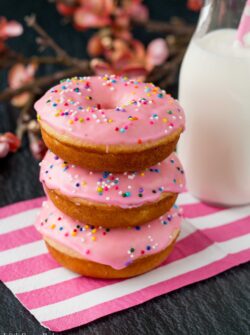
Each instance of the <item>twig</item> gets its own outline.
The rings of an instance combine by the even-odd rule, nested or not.
[[[33,105],[35,99],[35,95],[33,94],[31,94],[29,99],[22,109],[18,117],[17,121],[16,130],[16,134],[19,139],[22,140],[22,138],[27,129],[27,125],[31,118],[31,113]]]
[[[135,25],[139,25],[144,27],[148,32],[152,32],[166,34],[172,34],[177,36],[184,35],[192,35],[194,31],[195,27],[186,23],[183,21],[179,19],[174,18],[169,22],[156,21],[152,20],[147,21],[144,23],[134,22]]]
[[[78,2],[77,0],[59,0],[61,1],[57,1],[64,4],[68,6],[75,7],[73,6],[77,6]]]
[[[179,66],[175,66],[177,67],[173,67],[172,71],[169,71],[166,75],[166,77],[159,81],[158,80],[158,85],[163,88],[166,88],[176,83],[176,78],[179,68]]]
[[[43,46],[47,46],[54,50],[57,56],[57,63],[63,63],[64,65],[71,66],[78,65],[76,66],[81,66],[82,60],[75,58],[71,56],[55,42],[53,38],[49,36],[47,32],[38,24],[36,20],[36,16],[33,14],[30,16],[25,17],[25,20],[28,26],[34,29],[39,35],[41,39]]]
[[[25,21],[27,25],[35,30],[41,38],[43,45],[48,46],[55,51],[55,52],[58,57],[59,58],[69,60],[71,60],[71,57],[67,54],[65,50],[60,47],[48,34],[41,26],[37,23],[35,14],[31,14],[33,15],[27,16],[25,17]]]
[[[20,87],[15,89],[9,88],[5,89],[1,94],[0,92],[0,101],[8,100],[14,96],[27,91],[32,92],[37,94],[40,93],[42,88],[50,85],[64,78],[71,77],[82,74],[83,75],[87,75],[91,74],[91,71],[89,67],[89,62],[85,60],[83,60],[76,66],[68,69],[59,71],[52,74],[48,75],[35,79],[28,83]]]
[[[8,68],[16,64],[17,63],[21,63],[25,65],[27,65],[31,63],[35,63],[39,65],[47,64],[60,65],[68,66],[72,66],[72,61],[68,62],[68,60],[63,59],[59,58],[56,56],[37,56],[25,57],[24,55],[15,53],[6,53],[6,55],[5,56],[1,58],[0,69],[3,69]]]

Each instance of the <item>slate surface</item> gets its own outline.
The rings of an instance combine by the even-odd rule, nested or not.
[[[73,335],[79,334],[116,335],[150,334],[169,335],[250,335],[250,264],[245,264],[210,279],[154,299],[139,306],[100,319],[85,326],[62,333]],[[22,150],[16,154],[0,161],[0,206],[40,196],[44,194],[38,181],[38,163],[31,157],[24,139],[24,145]],[[44,0],[0,0],[0,15],[21,21],[24,16],[33,12],[37,14],[39,22],[45,27],[52,36],[72,54],[78,56],[85,55],[85,37],[80,33],[75,33],[69,25],[64,27],[59,26],[60,18],[53,5]],[[41,326],[21,305],[13,296],[4,285],[0,283],[0,335],[5,334],[53,334]],[[166,21],[170,15],[184,16],[187,20],[195,22],[196,15],[188,12],[185,8],[185,0],[148,0],[152,17]],[[0,106],[0,132],[14,130],[17,111],[7,104]],[[33,32],[29,29],[27,33],[21,38],[10,41],[13,47],[30,55],[35,49]],[[153,36],[146,36],[140,29],[137,33],[146,42]],[[0,78],[0,86],[4,85],[5,77],[3,74]],[[51,67],[47,66],[43,71],[47,73],[51,71]],[[172,93],[176,95],[176,89],[172,87]]]

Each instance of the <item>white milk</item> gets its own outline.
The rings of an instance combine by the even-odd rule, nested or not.
[[[243,48],[235,44],[236,29],[221,29],[210,33],[201,38],[194,38],[191,43],[187,52],[181,69],[179,99],[186,113],[186,131],[182,136],[178,149],[179,155],[182,160],[186,172],[188,188],[192,194],[207,202],[229,205],[237,205],[250,203],[250,49]]]

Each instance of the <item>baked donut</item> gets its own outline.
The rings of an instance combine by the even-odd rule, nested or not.
[[[147,167],[152,166],[168,157],[174,151],[185,122],[183,111],[178,102],[155,85],[121,77],[104,75],[99,77],[79,77],[65,80],[48,91],[41,99],[36,102],[35,107],[45,143],[49,149],[63,159],[71,163],[93,171],[100,171],[121,172],[141,170]]]
[[[139,172],[125,172],[121,174],[117,174],[108,172],[93,172],[67,163],[51,152],[49,150],[41,163],[40,178],[46,193],[56,206],[63,212],[74,219],[91,225],[111,228],[118,227],[136,226],[152,220],[164,214],[172,207],[176,200],[177,196],[184,188],[185,182],[184,173],[180,162],[176,155],[173,153],[162,162],[152,167]]]
[[[135,276],[148,271],[154,268],[164,261],[173,248],[176,239],[180,231],[181,217],[180,210],[176,207],[172,208],[167,214],[147,224],[132,228],[123,228],[107,229],[100,227],[96,228],[75,221],[61,212],[50,202],[45,202],[35,224],[36,228],[42,235],[47,245],[48,249],[56,260],[65,267],[73,271],[86,276],[109,279],[114,278],[123,278]]]

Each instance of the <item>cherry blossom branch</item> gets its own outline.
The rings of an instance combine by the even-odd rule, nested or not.
[[[22,54],[19,54],[15,52],[12,51],[14,50],[9,50],[1,57],[0,68],[1,69],[9,68],[17,63],[21,63],[25,65],[32,64],[30,63],[35,63],[39,65],[52,64],[58,65],[71,66],[73,62],[71,61],[69,62],[68,60],[62,59],[56,56],[36,56],[26,57]]]
[[[28,26],[32,28],[36,31],[39,36],[38,40],[37,38],[37,43],[44,47],[50,47],[55,52],[57,57],[54,60],[54,64],[59,63],[60,63],[67,66],[73,66],[75,65],[81,67],[83,61],[77,58],[71,56],[63,49],[57,44],[53,38],[49,36],[47,32],[37,23],[36,16],[33,14],[25,17],[25,20]],[[52,60],[51,58],[50,61]]]
[[[29,91],[35,94],[40,94],[43,88],[52,84],[55,82],[64,78],[81,74],[87,75],[91,73],[89,62],[85,60],[74,58],[67,54],[44,30],[37,22],[35,16],[31,15],[25,19],[29,27],[33,28],[41,37],[45,45],[52,48],[55,52],[57,56],[34,56],[27,58],[22,55],[12,52],[3,59],[2,62],[1,67],[6,67],[17,62],[28,64],[32,62],[39,64],[59,64],[67,66],[72,66],[68,69],[59,71],[36,79],[16,89],[10,88],[5,89],[0,95],[0,102],[9,99],[18,94]],[[145,25],[146,29],[153,31],[159,31],[173,34],[174,42],[174,46],[172,49],[172,60],[171,60],[159,67],[156,67],[148,76],[147,80],[156,82],[165,77],[164,86],[169,85],[173,83],[173,79],[176,74],[183,57],[184,51],[181,45],[180,46],[176,45],[176,40],[175,35],[182,35],[182,44],[186,47],[189,40],[194,29],[183,21],[176,18],[169,23],[164,22],[148,21]]]
[[[79,75],[88,75],[92,73],[89,67],[89,62],[85,60],[81,60],[78,65],[71,68],[55,72],[55,73],[38,78],[37,78],[18,88],[12,89],[14,88],[8,88],[0,93],[0,102],[11,98],[24,92],[28,91],[33,93],[38,94],[42,93],[42,88],[51,85],[56,82],[62,79]]]
[[[70,56],[66,53],[66,51],[59,46],[48,34],[41,26],[37,23],[35,14],[31,14],[33,15],[27,16],[25,17],[25,21],[27,25],[27,26],[35,30],[40,37],[37,40],[38,44],[42,45],[45,47],[49,47],[53,50],[54,50],[59,59],[71,60]]]
[[[196,28],[192,25],[187,24],[186,22],[176,17],[174,17],[168,22],[149,20],[147,21],[142,23],[134,22],[135,25],[140,25],[144,27],[148,32],[160,33],[165,34],[170,34],[178,36],[183,35],[192,35],[195,29]]]

